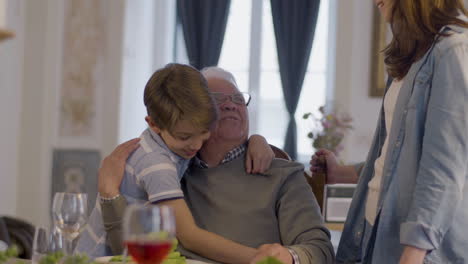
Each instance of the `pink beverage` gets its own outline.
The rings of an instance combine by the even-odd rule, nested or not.
[[[128,249],[128,253],[140,264],[160,264],[165,258],[168,254],[172,246],[170,241],[146,241],[142,242],[138,241],[127,241],[125,243]]]

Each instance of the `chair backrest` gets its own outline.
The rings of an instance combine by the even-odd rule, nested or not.
[[[291,161],[292,160],[290,156],[283,150],[275,146],[270,144],[270,146],[274,153],[276,158],[279,158]]]
[[[315,172],[317,173],[313,173],[311,177],[310,176],[306,174],[306,179],[309,184],[310,185],[315,196],[318,204],[319,204],[321,212],[323,212],[324,196],[324,190],[326,182],[326,172]]]
[[[1,229],[0,234],[0,240],[6,242],[10,247],[14,244],[18,247],[19,251],[19,258],[26,259],[31,259],[32,253],[32,247],[35,229],[35,227],[31,224],[26,221],[12,217],[4,216],[0,218],[0,225]]]

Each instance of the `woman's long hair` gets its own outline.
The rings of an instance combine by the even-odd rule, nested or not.
[[[468,23],[456,17],[460,14],[464,14],[468,16],[468,13],[463,4],[463,0],[394,0],[391,23],[393,38],[391,42],[384,50],[385,58],[388,74],[392,77],[398,79],[404,78],[409,70],[412,64],[421,58],[431,46],[437,35],[448,36],[439,32],[442,27],[446,25],[456,25],[464,27],[468,27]]]

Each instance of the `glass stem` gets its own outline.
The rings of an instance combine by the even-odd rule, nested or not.
[[[68,257],[69,256],[73,255],[73,239],[70,239],[66,238],[65,241],[64,250],[65,248],[65,253]]]

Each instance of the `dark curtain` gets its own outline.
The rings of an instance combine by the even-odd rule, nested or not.
[[[230,4],[230,0],[178,0],[177,3],[178,14],[183,30],[184,37],[190,64],[196,68],[201,69],[208,66],[213,66],[217,65],[220,55],[226,27]]]
[[[293,159],[297,159],[297,133],[296,124],[294,116],[297,106],[307,68],[312,45],[320,6],[320,0],[271,0],[271,6],[277,49],[280,73],[286,107],[289,114],[289,121],[285,141],[284,149]]]

